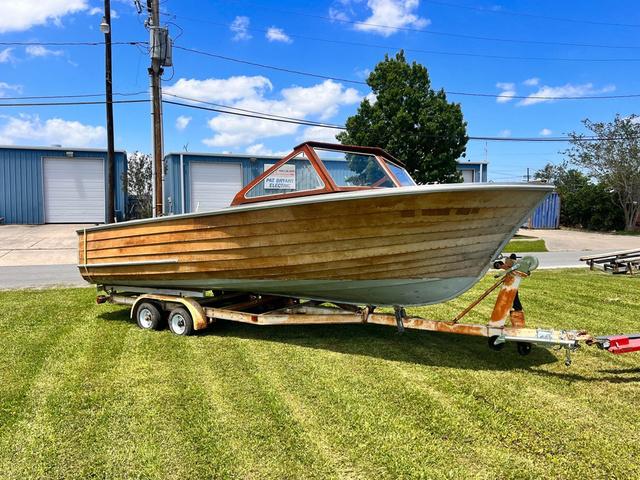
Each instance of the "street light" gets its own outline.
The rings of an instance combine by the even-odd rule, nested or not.
[[[110,32],[110,26],[108,22],[107,21],[106,16],[103,16],[102,19],[100,26],[100,31],[105,34],[111,33]]]

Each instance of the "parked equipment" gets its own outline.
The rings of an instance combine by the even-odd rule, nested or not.
[[[219,320],[224,320],[259,325],[289,325],[369,323],[397,327],[399,332],[409,329],[487,337],[489,346],[492,350],[502,350],[506,343],[515,342],[519,354],[528,355],[533,345],[565,350],[565,365],[571,365],[571,354],[583,344],[594,345],[616,354],[640,351],[640,334],[593,337],[586,332],[531,328],[525,326],[524,311],[518,297],[518,289],[521,280],[529,276],[539,263],[535,257],[524,257],[516,261],[507,258],[497,281],[473,302],[450,321],[439,321],[416,317],[409,317],[402,306],[394,306],[394,313],[377,313],[375,306],[356,307],[352,305],[336,303],[330,306],[314,300],[304,301],[295,297],[263,295],[239,292],[209,291],[162,290],[118,285],[98,286],[107,294],[97,296],[97,302],[130,305],[132,317],[142,329],[160,329],[167,322],[170,330],[177,335],[188,335],[205,328]],[[485,324],[460,323],[461,319],[499,287],[499,292],[489,321]]]
[[[628,274],[632,275],[640,271],[640,249],[634,249],[621,251],[617,251],[601,254],[580,257],[580,261],[585,261],[589,266],[591,271],[597,268],[606,272],[610,272],[614,274]]]

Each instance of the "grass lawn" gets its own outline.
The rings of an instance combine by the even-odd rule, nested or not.
[[[514,344],[497,353],[487,348],[485,339],[435,333],[408,331],[400,337],[392,328],[364,325],[289,327],[261,327],[223,322],[194,337],[180,338],[167,331],[143,332],[130,321],[125,307],[95,304],[93,289],[61,289],[57,290],[0,292],[0,479],[60,478],[378,478],[640,478],[640,353],[617,356],[588,347],[574,354],[574,366],[567,368],[557,354],[537,347],[528,357],[517,356]],[[640,331],[640,278],[608,275],[584,270],[540,271],[523,281],[522,299],[530,325],[587,329],[596,334]],[[447,304],[409,310],[413,313],[448,320],[494,279],[487,277],[474,290]],[[469,320],[482,321],[491,311],[491,301]]]
[[[518,253],[535,252],[548,252],[544,239],[537,239],[535,240],[511,240],[506,246],[502,252],[514,252]]]

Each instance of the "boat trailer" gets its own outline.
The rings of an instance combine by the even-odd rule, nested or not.
[[[585,331],[530,328],[525,326],[524,311],[517,294],[521,280],[529,276],[538,265],[536,257],[527,256],[520,258],[508,258],[501,264],[502,272],[496,275],[497,281],[449,322],[408,316],[402,306],[394,306],[394,313],[379,313],[373,305],[362,307],[346,304],[315,301],[304,301],[298,298],[236,292],[159,289],[118,285],[98,285],[98,291],[105,291],[106,295],[97,295],[97,303],[129,305],[131,318],[143,329],[161,329],[166,318],[170,330],[177,335],[188,335],[205,328],[219,320],[224,320],[257,325],[286,325],[353,324],[365,323],[397,327],[399,334],[409,329],[487,337],[489,346],[492,350],[502,350],[507,342],[515,342],[519,354],[528,355],[534,345],[565,351],[565,365],[571,365],[571,354],[584,344],[618,354],[640,351],[640,334],[593,337]],[[498,295],[488,324],[464,323],[460,321],[482,301],[499,288]]]

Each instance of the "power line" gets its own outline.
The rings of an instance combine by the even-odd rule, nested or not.
[[[640,58],[592,58],[570,57],[550,57],[501,55],[463,52],[457,52],[408,48],[397,46],[383,45],[360,42],[314,37],[287,32],[287,36],[300,39],[342,45],[390,50],[403,50],[409,52],[420,53],[432,55],[467,57],[496,59],[507,60],[520,60],[578,62],[631,62],[640,61]],[[171,17],[190,21],[210,24],[218,26],[228,27],[228,23],[219,22],[173,14],[165,14]],[[254,32],[268,33],[268,29],[247,27],[247,30]]]
[[[264,9],[287,14],[321,19],[325,21],[358,25],[380,28],[398,31],[408,31],[432,35],[476,40],[511,43],[562,46],[615,49],[640,49],[640,46],[594,44],[586,43],[564,42],[558,42],[539,40],[529,40],[493,37],[482,36],[424,29],[409,27],[399,27],[373,23],[325,16],[317,14],[281,9],[254,3],[241,1],[242,3]]]
[[[46,106],[69,106],[92,105],[103,105],[107,103],[106,101],[78,101],[74,102],[45,102],[13,103],[0,103],[0,107],[23,107]],[[149,99],[133,99],[129,100],[114,100],[108,103],[117,104],[148,103]]]
[[[174,48],[188,52],[227,61],[298,75],[360,85],[368,85],[364,81],[303,71],[241,59],[181,46],[174,44]],[[623,99],[638,98],[640,94],[622,94],[618,95],[559,96],[515,95],[508,97],[515,99],[565,100]],[[0,45],[46,45],[50,46],[71,45],[103,45],[105,42],[0,42]],[[504,94],[497,94],[478,92],[449,91],[445,90],[445,94],[452,95],[475,97],[502,98]],[[593,59],[589,61],[640,61],[639,57],[629,59]],[[114,42],[114,44],[139,46],[148,44],[146,42]],[[12,99],[47,98],[49,97],[1,97],[0,99]],[[49,98],[65,98],[65,96],[53,96]],[[88,94],[85,96],[99,96]]]
[[[316,122],[309,120],[297,119],[292,117],[276,116],[261,112],[249,113],[199,105],[190,104],[168,100],[163,100],[163,103],[184,107],[220,113],[283,123],[287,123],[335,129],[346,130],[345,126],[341,125]],[[554,142],[566,142],[574,140],[572,137],[547,137],[543,138],[527,137],[504,137],[482,136],[468,136],[468,140],[478,141],[521,142],[537,142],[541,143]],[[47,106],[72,106],[105,104],[105,101],[78,101],[74,102],[50,102],[8,103],[0,103],[0,107],[24,107]],[[576,139],[578,141],[614,141],[636,139],[640,137],[603,137],[583,136]],[[149,103],[149,99],[133,99],[129,100],[115,100],[110,103],[117,104]],[[442,138],[438,136],[429,136],[429,138]]]
[[[308,122],[309,120],[292,117],[273,114],[235,107],[227,105],[210,102],[193,98],[170,93],[164,91],[163,96],[165,95],[180,99],[189,101],[208,105],[216,107],[221,108],[253,114],[262,115],[267,115],[274,118],[279,118],[289,120],[295,120],[303,122]],[[327,123],[323,123],[323,125],[332,125]],[[316,122],[318,125],[322,122]]]
[[[174,45],[174,48],[189,52],[211,57],[227,61],[249,65],[267,69],[311,77],[338,81],[346,83],[366,85],[366,82],[356,80],[330,76],[308,72],[307,72],[281,67],[230,57],[200,50]]]
[[[8,100],[23,100],[46,99],[73,98],[103,97],[105,93],[98,93],[94,94],[80,94],[58,95],[27,96],[0,97],[0,102]],[[131,92],[113,93],[114,96],[135,96],[149,93],[144,91],[140,91],[138,92]]]
[[[345,126],[316,122],[308,120],[289,118],[280,116],[276,118],[267,113],[262,113],[256,112],[256,114],[247,113],[236,111],[224,110],[219,108],[202,106],[167,100],[163,100],[163,103],[165,103],[190,108],[221,113],[226,114],[271,121],[301,125],[346,130]]]
[[[558,17],[536,14],[506,10],[501,8],[495,9],[456,4],[433,0],[429,0],[429,4],[433,4],[456,8],[484,12],[482,13],[500,14],[525,17],[537,18],[549,20],[597,25],[610,26],[633,27],[640,27],[640,24],[633,24],[613,22],[606,22],[582,19],[578,19],[565,17]]]
[[[232,62],[298,75],[360,85],[368,85],[365,81],[351,79],[298,70],[261,63],[251,61],[227,56],[186,47],[174,45],[174,48],[185,51],[222,60]],[[519,95],[515,95],[508,97],[515,99],[531,99],[554,100],[583,100],[633,98],[640,97],[640,94],[620,94],[622,95],[578,96],[541,96],[531,95],[525,96]],[[496,94],[472,92],[450,91],[445,91],[445,93],[453,95],[481,97],[500,98],[505,96],[502,94]]]
[[[17,42],[0,42],[0,45],[5,46],[96,46],[105,45],[104,41],[93,42],[79,41],[50,42]],[[145,45],[149,42],[139,41],[120,41],[118,42],[112,42],[111,45]]]
[[[189,108],[245,117],[271,121],[327,128],[346,130],[346,126],[340,125],[322,123],[280,116],[276,118],[266,113],[260,112],[256,112],[252,114],[239,111],[224,110],[220,108],[197,105],[167,100],[163,100],[163,103]],[[591,142],[592,141],[614,141],[636,139],[640,139],[640,137],[606,137],[584,136],[575,139],[571,137],[547,137],[543,138],[529,137],[505,137],[483,136],[468,136],[468,140],[479,141],[522,142],[535,142],[539,143],[556,142],[568,142],[572,140]],[[428,138],[443,138],[440,136],[432,135]]]

